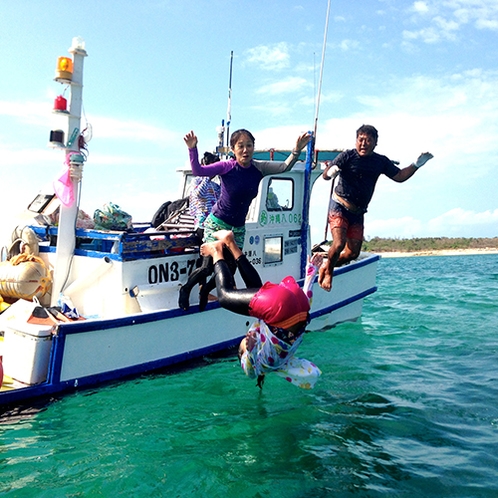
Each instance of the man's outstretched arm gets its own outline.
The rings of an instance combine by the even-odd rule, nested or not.
[[[404,168],[399,171],[392,179],[395,181],[400,183],[405,181],[412,177],[414,173],[428,161],[434,157],[430,152],[425,152],[420,155],[415,162]]]

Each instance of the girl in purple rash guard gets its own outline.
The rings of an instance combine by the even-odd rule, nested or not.
[[[282,173],[291,169],[297,161],[301,151],[307,144],[312,136],[307,132],[298,137],[295,147],[285,162],[253,160],[255,140],[252,134],[247,130],[241,129],[231,133],[230,144],[234,158],[202,166],[199,161],[197,147],[198,139],[192,130],[183,138],[189,150],[189,155],[192,172],[195,176],[219,176],[221,184],[221,194],[204,224],[204,242],[212,242],[216,240],[211,234],[220,230],[232,230],[237,244],[243,250],[245,234],[245,220],[250,204],[257,194],[260,181],[266,175]],[[212,259],[204,257],[202,266],[193,272],[186,283],[180,288],[179,307],[185,310],[189,309],[189,297],[191,289],[198,283],[203,281],[213,270]],[[200,294],[200,308],[204,310],[209,292],[214,288],[214,281],[202,286]]]

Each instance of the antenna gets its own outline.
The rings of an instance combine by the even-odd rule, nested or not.
[[[320,71],[319,83],[317,97],[316,106],[316,110],[314,126],[314,133],[313,135],[315,141],[316,139],[317,130],[318,122],[318,118],[320,102],[323,73],[324,64],[326,48],[327,35],[328,31],[329,17],[330,12],[331,0],[329,0],[328,3],[326,18],[322,51],[322,55]]]
[[[229,149],[229,145],[230,135],[229,131],[230,127],[231,117],[231,104],[232,82],[232,77],[233,55],[233,51],[231,51],[230,60],[229,78],[228,95],[227,116],[226,120],[227,132],[226,139],[227,137],[226,144],[227,150]]]

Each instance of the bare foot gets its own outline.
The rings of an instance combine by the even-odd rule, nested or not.
[[[223,257],[223,242],[219,241],[214,242],[203,243],[200,247],[200,254],[203,256],[210,256],[214,258],[212,260],[219,259]]]
[[[323,263],[319,270],[319,273],[318,282],[320,286],[321,287],[329,293],[332,287],[332,276],[328,268],[328,265],[324,264]]]
[[[235,245],[235,237],[233,236],[233,232],[230,230],[217,230],[219,231],[213,233],[213,237],[215,237],[222,242],[230,249]]]
[[[220,230],[218,231],[213,233],[212,235],[217,239],[223,242],[227,245],[230,240],[234,240],[234,238],[233,231],[229,230]]]
[[[214,232],[213,235],[215,237],[227,247],[233,255],[236,260],[243,254],[240,248],[236,244],[234,236],[233,231],[229,230],[219,230],[221,231]]]

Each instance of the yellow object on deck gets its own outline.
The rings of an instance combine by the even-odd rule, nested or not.
[[[50,290],[52,281],[50,273],[42,259],[31,254],[21,253],[7,261],[0,263],[0,295],[13,298],[30,300],[34,297],[39,298],[43,296]]]

